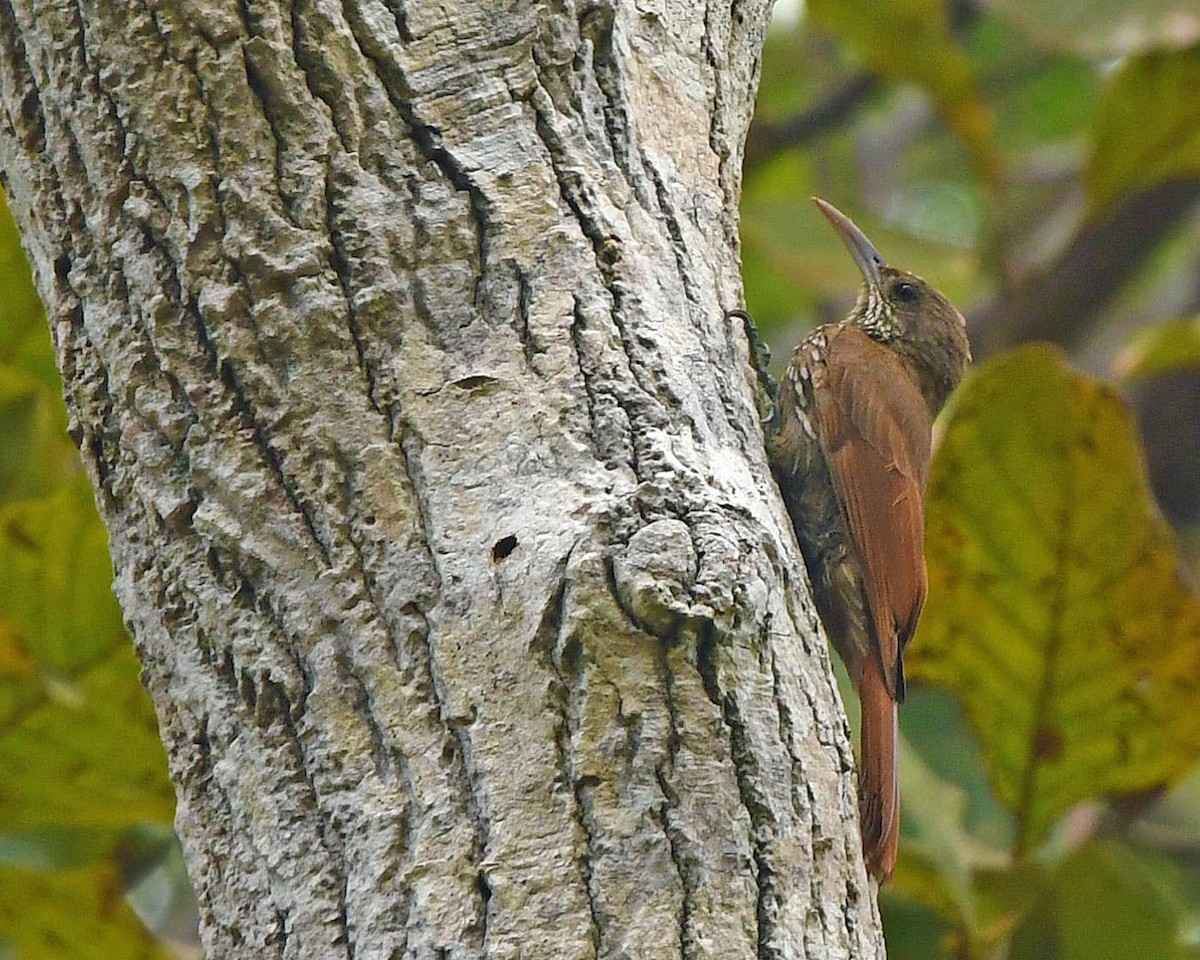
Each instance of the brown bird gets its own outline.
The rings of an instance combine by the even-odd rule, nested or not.
[[[887,265],[877,249],[851,220],[826,201],[813,199],[853,255],[865,281],[853,310],[842,322],[819,326],[794,350],[767,427],[769,457],[808,569],[817,610],[858,691],[862,715],[859,765],[860,815],[865,864],[872,875],[886,880],[894,870],[899,838],[898,738],[897,707],[906,694],[902,655],[915,630],[926,594],[923,497],[930,462],[932,422],[963,374],[970,357],[963,317],[943,295],[916,275]]]

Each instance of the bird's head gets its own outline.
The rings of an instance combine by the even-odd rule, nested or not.
[[[863,275],[864,282],[855,306],[844,322],[861,328],[868,336],[895,351],[911,368],[933,413],[938,412],[951,391],[960,381],[970,354],[963,317],[944,295],[925,280],[907,271],[888,265],[877,249],[852,220],[827,201],[813,197],[814,201],[847,247]]]

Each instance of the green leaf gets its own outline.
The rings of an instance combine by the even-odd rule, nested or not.
[[[890,890],[935,912],[944,927],[942,938],[950,956],[992,956],[997,943],[1006,936],[1029,906],[1033,893],[1043,881],[1037,867],[1024,863],[1013,866],[1005,852],[986,846],[966,829],[967,798],[962,787],[937,777],[902,739],[901,788],[903,803],[901,854]]]
[[[809,0],[808,9],[813,19],[853,45],[874,72],[890,80],[917,84],[930,95],[946,122],[970,153],[976,173],[986,184],[995,182],[999,167],[992,135],[992,121],[986,105],[979,93],[968,58],[951,37],[942,0],[890,0],[886,3],[857,0]]]
[[[804,217],[803,212],[813,207],[810,198],[813,189],[807,157],[798,151],[784,151],[762,167],[754,178],[747,183],[742,199],[743,272],[748,306],[765,337],[771,338],[778,327],[805,313],[811,313],[815,306],[810,280],[822,273],[816,262],[823,249],[819,224]],[[776,361],[786,356],[780,349],[775,352]]]
[[[914,750],[933,775],[961,790],[965,807],[963,815],[964,828],[981,845],[995,849],[1009,849],[1013,835],[1013,820],[1010,812],[1001,806],[995,798],[982,757],[979,743],[962,713],[958,700],[949,691],[915,683],[910,684],[900,719],[905,743]]]
[[[110,587],[111,575],[105,532],[94,511],[90,489],[81,475],[52,497],[0,507],[0,771],[0,821],[8,831],[31,831],[53,826],[120,828],[146,820],[169,823],[173,814],[173,796],[151,706],[137,679],[138,665]]]
[[[975,845],[964,828],[966,798],[961,788],[936,776],[921,760],[919,756],[902,741],[901,774],[901,794],[904,798],[903,823],[903,848],[894,879],[895,889],[915,901],[923,903],[935,909],[950,922],[971,928],[975,912],[971,886],[972,856]]]
[[[1010,960],[1039,960],[1046,955],[1046,941],[1054,944],[1053,955],[1061,960],[1173,960],[1179,956],[1178,940],[1179,918],[1169,901],[1165,899],[1161,866],[1111,840],[1087,843],[1062,865],[1048,891],[1036,904],[1024,927],[1014,939]]]
[[[1128,380],[1190,368],[1200,368],[1200,317],[1163,323],[1141,333],[1117,358],[1116,367],[1121,378]]]
[[[1015,930],[1028,923],[1028,919],[1044,899],[1052,878],[1041,864],[1025,859],[1002,868],[987,869],[976,872],[974,888],[976,913],[976,927],[973,931],[972,942],[973,948],[968,957],[991,957],[1007,955],[999,945],[1009,940]]]
[[[1125,0],[1070,0],[1055,2],[1044,0],[989,0],[988,7],[1002,15],[1042,46],[1055,50],[1070,51],[1100,58],[1132,55],[1156,48],[1177,48],[1191,45],[1200,39],[1200,15],[1193,0],[1139,0],[1135,4]]]
[[[1123,196],[1173,178],[1200,176],[1200,46],[1185,51],[1153,54],[1131,60],[1122,67],[1109,84],[1099,116],[1087,180],[1094,209],[1101,213]]]
[[[790,116],[801,104],[811,102],[819,93],[820,62],[822,52],[812,41],[812,32],[797,24],[785,28],[773,23],[764,41],[761,57],[766,64],[806,64],[804,70],[768,68],[763,71],[756,100],[754,118],[756,122],[770,121]]]
[[[1035,346],[995,359],[968,380],[956,400],[932,469],[928,494],[929,602],[907,660],[910,676],[953,690],[979,740],[997,798],[1017,816],[1016,852],[1032,849],[1056,818],[1081,801],[1105,795],[1135,793],[1178,781],[1200,755],[1200,607],[1181,581],[1171,533],[1151,503],[1129,414],[1112,388],[1071,371],[1056,350]]]
[[[169,960],[171,953],[150,934],[125,901],[119,872],[114,864],[103,864],[87,868],[51,874],[0,866],[0,955],[5,955],[5,946],[20,960],[82,960],[118,958],[122,960]]]
[[[879,894],[879,907],[885,935],[886,953],[889,960],[949,960],[963,956],[959,947],[960,939],[958,931],[945,922],[939,914],[901,895],[891,887],[884,887]]]
[[[74,869],[112,859],[121,839],[120,831],[100,831],[84,828],[67,828],[54,825],[39,830],[15,833],[6,832],[0,833],[0,866],[12,866],[47,872]]]

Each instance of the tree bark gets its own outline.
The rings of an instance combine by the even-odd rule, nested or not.
[[[735,219],[743,149],[770,0],[701,5],[652,0],[296,0],[0,1],[0,164],[50,318],[76,436],[111,538],[118,595],[137,643],[179,796],[177,823],[201,905],[202,937],[209,958],[881,957],[878,921],[859,855],[852,750],[791,532],[766,466],[744,336],[722,313],[740,302]]]

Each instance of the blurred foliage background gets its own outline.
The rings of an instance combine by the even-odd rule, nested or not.
[[[779,0],[763,58],[759,110],[747,145],[742,234],[747,305],[776,351],[777,369],[810,326],[844,316],[859,283],[855,266],[807,198],[821,194],[853,216],[889,259],[926,277],[964,309],[978,364],[943,418],[929,493],[930,599],[908,662],[913,685],[902,713],[904,820],[900,867],[880,898],[891,959],[1200,958],[1200,612],[1195,595],[1200,523],[1200,8],[1191,0]],[[170,957],[195,953],[194,911],[171,826],[173,799],[151,709],[137,682],[137,663],[112,594],[105,538],[70,440],[46,326],[7,209],[0,212],[0,958]]]

